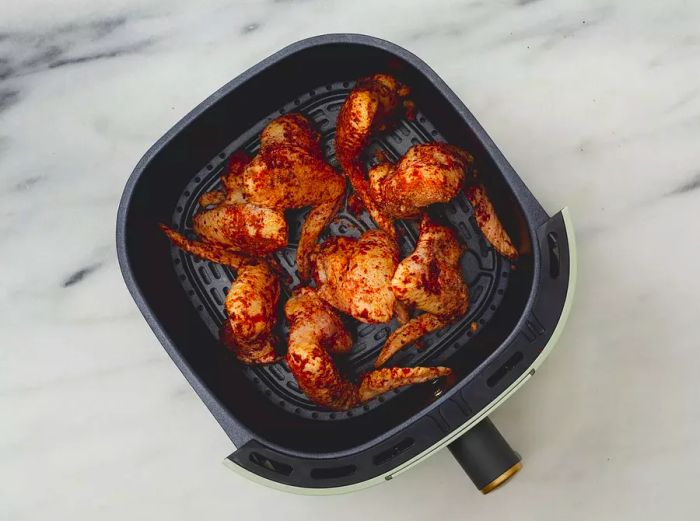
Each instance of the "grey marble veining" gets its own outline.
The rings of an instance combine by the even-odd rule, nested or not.
[[[0,520],[185,518],[388,519],[695,519],[700,455],[700,400],[695,384],[700,358],[696,330],[700,300],[698,276],[700,194],[700,4],[692,2],[515,0],[511,1],[366,2],[282,1],[261,2],[130,0],[109,2],[29,0],[3,3],[0,12],[0,406]],[[245,481],[219,464],[231,450],[230,442],[175,368],[138,313],[121,280],[113,248],[116,207],[129,172],[150,145],[203,98],[253,64],[294,40],[327,32],[362,32],[395,41],[427,61],[468,105],[548,212],[570,206],[579,242],[579,284],[570,321],[558,347],[534,378],[495,414],[495,421],[524,457],[525,468],[514,482],[490,496],[480,497],[445,450],[387,484],[347,496],[311,499],[275,492]]]

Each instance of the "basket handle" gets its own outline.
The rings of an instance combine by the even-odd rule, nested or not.
[[[520,455],[512,449],[489,418],[487,417],[448,446],[449,450],[477,488],[485,495],[503,484],[515,475],[523,466]]]

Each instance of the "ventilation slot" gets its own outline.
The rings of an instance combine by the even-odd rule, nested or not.
[[[373,463],[376,465],[381,465],[387,462],[400,454],[409,448],[414,444],[414,438],[406,438],[389,449],[382,452],[378,454],[373,457]]]
[[[522,361],[524,357],[521,352],[516,352],[496,371],[487,379],[487,384],[489,387],[493,387],[517,365],[518,363]]]
[[[558,245],[558,241],[556,233],[550,232],[547,236],[548,245],[549,249],[549,268],[550,276],[555,279],[559,276],[560,270],[560,254]]]
[[[269,471],[288,476],[290,475],[293,469],[290,465],[270,459],[256,452],[252,452],[249,457],[250,461],[255,464]]]
[[[345,466],[328,468],[315,468],[310,471],[311,478],[321,480],[342,478],[353,474],[358,468],[354,465],[349,465]]]

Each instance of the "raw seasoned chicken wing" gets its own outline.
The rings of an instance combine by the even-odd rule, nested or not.
[[[499,254],[511,260],[518,258],[518,252],[496,213],[493,205],[489,198],[485,187],[481,184],[471,184],[465,188],[465,193],[474,211],[476,222],[484,236]]]
[[[428,333],[445,326],[457,318],[465,314],[468,308],[468,288],[463,279],[459,265],[462,249],[453,231],[446,227],[435,224],[424,214],[421,224],[418,242],[413,253],[401,261],[391,281],[392,290],[400,301],[416,308],[424,313],[398,328],[388,338],[375,363],[377,367],[381,366],[400,349]]]
[[[330,354],[348,353],[352,346],[352,339],[334,310],[312,288],[302,288],[296,291],[285,307],[285,313],[290,326],[287,363],[301,390],[314,402],[332,410],[347,410],[393,389],[412,384],[420,383],[451,374],[451,369],[443,367],[385,368],[368,373],[361,377],[359,384],[354,384],[341,375]]]
[[[343,170],[348,177],[354,189],[372,218],[394,240],[395,232],[392,219],[383,213],[371,197],[367,178],[360,160],[360,155],[367,145],[371,136],[375,132],[385,130],[391,122],[393,117],[402,106],[402,102],[409,92],[408,88],[402,85],[392,76],[385,74],[376,74],[359,80],[347,97],[340,111],[336,127],[335,148],[338,160]]]
[[[454,146],[443,143],[413,145],[396,164],[383,163],[371,169],[368,174],[371,196],[382,212],[393,218],[415,218],[420,214],[420,210],[431,204],[450,201],[458,194],[463,184],[466,168],[473,160],[470,154]]]
[[[280,287],[277,275],[265,261],[256,261],[244,265],[238,271],[236,280],[232,284],[226,296],[225,307],[227,318],[221,333],[221,340],[236,356],[242,362],[248,364],[260,364],[276,362],[280,357],[276,354],[274,345],[276,340],[270,333],[277,320],[277,309],[280,293]]]
[[[312,273],[322,299],[343,312],[365,323],[383,323],[391,320],[395,309],[395,296],[391,289],[391,280],[398,264],[399,251],[396,245],[383,230],[371,230],[366,232],[358,239],[343,237],[334,237],[324,242],[312,256]]]
[[[250,158],[240,151],[230,157],[226,170],[221,178],[223,187],[222,191],[209,192],[200,197],[199,202],[202,206],[216,205],[198,212],[193,219],[193,229],[205,243],[229,250],[241,252],[250,255],[266,255],[286,246],[288,241],[288,226],[282,211],[275,209],[258,206],[247,201],[243,191],[242,174],[250,163]]]
[[[245,199],[256,205],[284,210],[316,205],[333,201],[344,195],[345,181],[334,169],[323,160],[319,144],[320,136],[302,115],[294,113],[277,118],[267,125],[261,134],[261,148],[259,153],[242,172],[242,188]]]

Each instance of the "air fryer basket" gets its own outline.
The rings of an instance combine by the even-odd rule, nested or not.
[[[560,321],[570,282],[569,239],[562,214],[550,219],[463,105],[425,64],[404,50],[383,41],[356,35],[330,35],[303,41],[277,53],[219,90],[166,134],[138,164],[124,192],[118,216],[117,239],[120,262],[127,283],[139,307],[163,345],[238,448],[228,459],[233,467],[252,477],[299,490],[338,491],[387,478],[480,418],[491,405],[534,372],[534,366]],[[313,404],[302,394],[284,362],[268,366],[243,366],[218,343],[218,331],[224,319],[223,300],[234,274],[226,268],[193,257],[170,246],[155,224],[165,222],[189,235],[200,194],[215,188],[230,153],[242,149],[252,155],[257,151],[259,133],[267,122],[286,112],[302,112],[321,133],[325,158],[336,167],[333,143],[337,113],[356,78],[378,71],[389,71],[410,85],[417,110],[414,120],[402,119],[393,131],[375,137],[366,157],[379,148],[390,159],[398,158],[413,144],[440,140],[463,146],[474,154],[479,175],[486,183],[498,212],[522,254],[514,265],[494,252],[479,232],[465,196],[430,209],[435,218],[451,224],[467,248],[461,264],[470,289],[470,310],[464,318],[424,339],[422,349],[406,348],[390,361],[396,365],[450,365],[459,377],[449,389],[441,381],[394,391],[347,412],[331,412]],[[480,489],[520,460],[490,424],[484,422],[451,448]],[[350,378],[370,369],[387,335],[395,325],[360,325],[353,332],[355,343],[352,353],[338,363]],[[289,212],[290,245],[275,256],[289,276],[283,286],[283,302],[299,281],[294,261],[296,241],[307,210]],[[366,214],[356,215],[344,206],[326,234],[357,236],[374,225]],[[403,255],[413,250],[417,236],[416,224],[401,222],[399,232]],[[279,324],[281,337],[286,339],[286,323]]]

